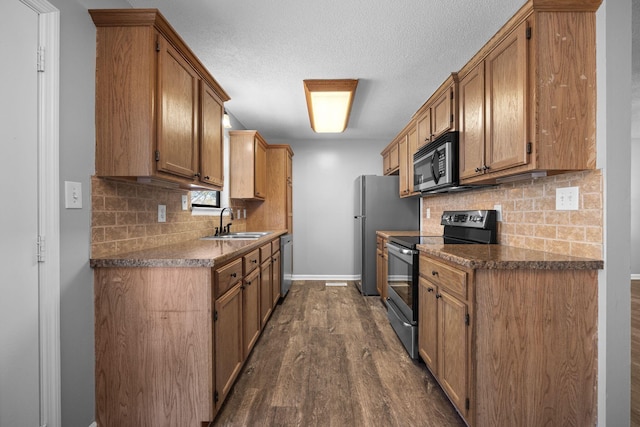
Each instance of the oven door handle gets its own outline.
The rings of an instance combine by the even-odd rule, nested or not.
[[[395,251],[401,254],[406,255],[414,255],[418,253],[418,251],[397,246],[390,243],[387,243],[387,248]]]

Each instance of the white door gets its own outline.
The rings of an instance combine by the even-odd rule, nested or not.
[[[4,1],[0,9],[0,52],[3,59],[0,69],[0,144],[3,159],[0,174],[0,281],[0,427],[31,427],[40,425],[40,408],[39,317],[38,264],[36,246],[38,231],[38,97],[37,55],[38,39],[38,14],[18,0]]]

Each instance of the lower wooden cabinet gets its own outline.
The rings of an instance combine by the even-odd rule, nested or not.
[[[256,249],[214,268],[198,267],[100,267],[94,269],[96,380],[96,422],[101,426],[175,425],[199,427],[212,421],[240,372],[244,362],[257,341],[265,321],[261,311],[264,291],[265,305],[275,307],[273,291],[276,281],[279,295],[279,280],[273,280],[279,273],[279,250],[273,255],[265,253],[266,264],[259,265],[260,251]],[[263,273],[269,282],[265,288],[260,287]]]
[[[271,292],[272,300],[272,306],[274,310],[281,296],[281,253],[278,249],[278,251],[274,251],[272,258],[272,279],[271,283],[272,287],[272,294]]]
[[[270,243],[261,247],[261,259],[262,263],[260,269],[260,305],[261,327],[264,328],[268,319],[272,312],[273,307],[272,290],[272,266],[271,243]]]
[[[376,288],[380,296],[380,298],[386,305],[387,293],[387,267],[388,257],[386,245],[387,239],[377,235],[377,247],[376,252],[377,256],[376,261]]]
[[[420,258],[419,305],[419,354],[469,426],[484,426],[597,425],[597,270],[535,269],[471,269],[421,253]]]

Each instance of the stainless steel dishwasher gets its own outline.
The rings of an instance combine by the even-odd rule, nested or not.
[[[293,259],[293,243],[292,234],[286,234],[280,237],[281,255],[281,299],[285,297],[291,286],[292,281]]]

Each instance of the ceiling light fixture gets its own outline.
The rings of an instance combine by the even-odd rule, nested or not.
[[[232,128],[231,121],[230,123],[230,118],[226,110],[227,109],[224,109],[223,120],[223,127],[228,129]]]
[[[337,80],[304,80],[305,95],[312,129],[318,133],[338,133],[342,132],[346,129],[349,119],[352,104],[358,82],[358,79],[341,79]]]

